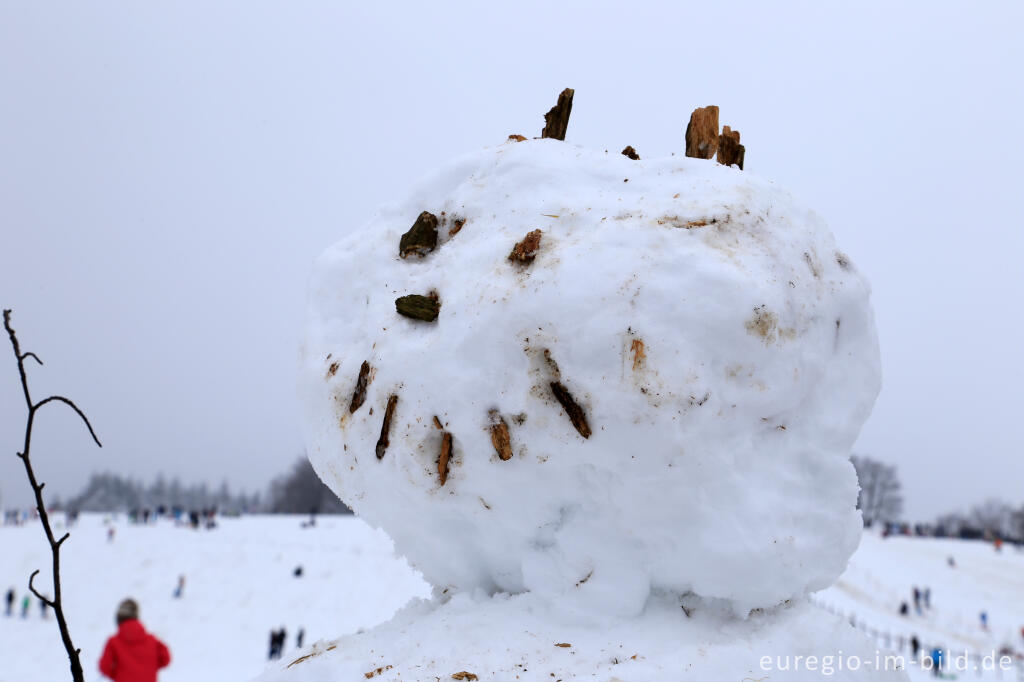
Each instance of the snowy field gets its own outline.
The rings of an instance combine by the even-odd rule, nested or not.
[[[161,675],[162,682],[248,680],[265,672],[269,630],[285,626],[289,645],[276,670],[332,639],[385,621],[410,598],[428,596],[427,585],[400,559],[394,558],[389,538],[351,517],[321,518],[314,529],[302,529],[300,517],[252,517],[222,520],[215,531],[195,531],[165,522],[141,528],[117,521],[115,539],[108,543],[104,516],[84,515],[74,530],[63,558],[65,596],[75,643],[81,648],[87,680],[99,680],[96,665],[103,643],[114,630],[113,612],[118,601],[129,594],[140,600],[144,624],[170,646],[175,660]],[[835,586],[813,596],[816,604],[853,616],[884,650],[887,632],[893,645],[914,633],[926,644],[984,654],[1008,646],[1018,651],[1024,648],[1020,630],[1024,623],[1024,554],[1008,546],[998,553],[987,543],[893,537],[886,540],[867,533],[846,572]],[[33,601],[27,619],[0,617],[0,682],[46,682],[70,679],[53,616],[44,621]],[[20,527],[0,527],[0,588],[14,587],[21,598],[30,570],[48,565],[48,555],[39,526],[33,523]],[[930,587],[932,608],[919,617],[913,611],[912,586]],[[979,675],[973,669],[959,678],[1018,680],[1017,670]],[[630,676],[632,650],[614,672],[622,681],[650,678]],[[179,573],[187,577],[183,599],[171,598]],[[305,651],[295,650],[295,634],[300,626],[306,630]],[[910,601],[911,615],[904,619],[897,612],[902,600]],[[573,650],[563,650],[566,657],[586,656],[577,641]],[[930,679],[929,673],[910,667],[911,679]],[[979,611],[988,611],[989,630],[980,628]],[[303,577],[292,576],[297,565],[303,565]],[[486,623],[478,634],[486,639]],[[727,631],[709,639],[724,639]]]
[[[853,616],[858,628],[874,638],[880,648],[897,650],[903,637],[903,653],[909,657],[909,639],[914,635],[929,648],[936,646],[951,651],[954,657],[970,652],[970,669],[959,673],[960,679],[1024,679],[1024,664],[1019,657],[1024,650],[1024,552],[1006,544],[998,553],[989,542],[903,537],[882,538],[868,531],[848,568],[835,585],[813,596],[815,603],[845,616]],[[1017,662],[1010,672],[986,671],[980,657],[1005,648],[1017,653]],[[914,586],[921,589],[930,588],[931,609],[922,608],[921,616],[915,612],[912,596]],[[926,672],[908,664],[911,679],[930,679]],[[909,614],[905,618],[898,613],[902,601],[908,602]],[[988,612],[988,627],[983,629],[979,618],[982,611]],[[980,672],[973,668],[976,662],[983,668]]]
[[[428,587],[404,561],[394,557],[390,539],[351,517],[321,517],[315,528],[301,529],[302,516],[260,516],[219,520],[219,527],[211,531],[193,530],[164,521],[144,527],[130,525],[121,516],[113,542],[108,542],[104,516],[84,514],[62,549],[62,570],[65,605],[75,646],[81,648],[86,680],[101,680],[96,666],[106,639],[115,632],[114,612],[119,601],[129,595],[139,600],[143,625],[169,645],[173,663],[159,675],[161,682],[248,681],[266,668],[269,631],[283,626],[288,633],[284,658],[294,657],[296,632],[305,628],[305,646],[374,625],[385,620],[412,597],[428,595]],[[67,661],[52,614],[42,621],[37,601],[33,600],[27,619],[0,617],[0,682],[56,682],[70,679]],[[37,520],[20,527],[0,526],[0,592],[15,587],[19,605],[32,569],[44,569],[35,582],[37,588],[48,585],[49,551]],[[180,574],[187,578],[183,598],[171,597]],[[293,577],[295,567],[303,566],[303,577]]]

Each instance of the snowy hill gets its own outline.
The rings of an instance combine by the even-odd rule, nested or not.
[[[980,677],[974,663],[983,666],[982,657],[1007,648],[1017,655],[1014,670],[999,678],[994,670],[980,672],[983,679],[1024,679],[1024,668],[1019,657],[1024,650],[1024,551],[1005,545],[998,553],[989,542],[905,537],[883,538],[873,532],[865,532],[860,547],[835,585],[815,595],[814,600],[818,605],[854,621],[859,629],[875,639],[880,648],[900,651],[909,657],[910,638],[915,635],[927,650],[937,646],[950,652],[954,658],[969,652],[969,679]],[[922,607],[920,616],[915,611],[912,592],[915,586],[922,590],[929,588],[931,609]],[[927,679],[928,673],[907,665],[912,679]],[[983,630],[980,620],[981,611],[987,612],[989,626]],[[899,610],[903,601],[908,602],[909,614],[901,617]]]
[[[103,515],[83,514],[62,552],[63,591],[73,642],[80,648],[87,680],[100,680],[97,665],[106,638],[115,632],[114,612],[120,599],[133,595],[140,603],[142,623],[171,647],[172,665],[160,674],[160,682],[189,682],[249,680],[265,668],[270,629],[285,627],[288,636],[284,657],[293,656],[298,628],[305,628],[305,645],[382,622],[412,597],[428,595],[426,583],[401,560],[394,557],[390,539],[351,517],[321,517],[314,528],[300,528],[303,517],[271,516],[220,519],[216,530],[193,530],[164,521],[146,526],[128,525],[122,515],[111,543]],[[67,661],[52,614],[42,621],[37,601],[32,600],[27,619],[0,617],[0,682],[56,682],[70,679]],[[37,520],[20,527],[0,526],[0,591],[15,587],[19,605],[32,570],[43,569],[35,586],[49,585],[49,552]],[[179,575],[187,577],[183,599],[171,598]],[[303,566],[303,577],[292,576],[295,567]]]
[[[314,529],[301,529],[299,517],[254,517],[221,520],[217,531],[193,531],[164,522],[144,528],[117,522],[115,541],[107,543],[103,516],[84,515],[65,547],[65,587],[73,637],[81,650],[88,680],[99,680],[96,663],[105,638],[114,631],[113,613],[119,599],[131,593],[141,601],[143,623],[170,645],[175,660],[161,675],[161,682],[248,680],[266,671],[265,678],[301,680],[330,668],[316,665],[319,655],[287,668],[302,656],[331,647],[329,639],[383,622],[409,598],[427,596],[426,584],[391,552],[391,541],[353,517],[322,518]],[[915,633],[925,643],[986,653],[1008,642],[1021,649],[1019,627],[1024,624],[1024,555],[1009,547],[997,554],[988,543],[908,538],[881,538],[867,533],[838,585],[813,596],[817,603],[854,618],[867,631],[890,632],[892,642]],[[746,635],[735,625],[723,627],[713,614],[694,614],[694,620],[675,618],[656,604],[643,622],[647,631],[605,633],[605,639],[618,638],[623,649],[600,651],[595,633],[579,623],[557,622],[545,626],[561,636],[551,641],[538,629],[523,634],[530,648],[517,651],[511,642],[494,642],[494,650],[510,659],[546,657],[561,670],[581,669],[599,659],[611,677],[626,681],[652,679],[645,662],[703,627],[705,642],[684,651],[685,655],[704,656],[740,634],[729,646],[770,655],[778,642],[801,636],[802,623],[812,620],[806,606],[789,610],[773,631],[757,627],[756,617]],[[43,622],[34,602],[26,619],[0,617],[0,682],[44,682],[68,680],[67,665],[52,616]],[[398,616],[385,633],[408,649],[441,650],[443,641],[459,637],[488,638],[487,614],[498,618],[509,609],[507,598],[482,611],[455,603],[431,616],[438,625],[435,642],[402,641],[402,623],[428,608],[421,604]],[[21,597],[29,571],[48,563],[40,528],[30,525],[0,528],[0,588],[15,587]],[[901,619],[897,610],[914,585],[931,587],[932,611]],[[288,632],[288,649],[281,660],[266,668],[268,630],[284,625]],[[179,573],[187,577],[184,599],[170,597]],[[380,662],[397,666],[378,679],[416,679],[397,674],[399,661]],[[304,650],[295,650],[295,633],[301,625],[307,634]],[[988,610],[990,633],[980,630],[977,611]],[[547,668],[536,678],[528,668],[519,679],[550,679]],[[911,679],[928,679],[926,672],[910,668]],[[472,662],[462,661],[452,672],[471,670]],[[530,627],[537,628],[547,614],[540,610]],[[291,574],[299,563],[305,568],[301,579]],[[1018,672],[1004,672],[1001,679],[1016,680]],[[956,569],[946,565],[949,555],[955,556]],[[470,624],[473,628],[459,632],[451,627]],[[351,679],[335,669],[333,679]],[[991,671],[980,679],[1000,679]],[[837,615],[835,632],[844,630]],[[961,679],[979,679],[974,671]],[[877,646],[886,650],[880,633]]]

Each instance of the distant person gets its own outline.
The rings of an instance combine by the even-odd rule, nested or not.
[[[1000,537],[996,537],[993,542],[993,545],[996,552],[1001,552],[1003,542]]]
[[[931,651],[932,671],[934,677],[941,677],[941,670],[944,657],[943,650],[937,647]]]
[[[170,652],[165,644],[146,631],[138,619],[138,605],[133,599],[125,599],[120,603],[116,612],[116,619],[118,626],[118,633],[108,639],[99,663],[99,669],[102,674],[116,682],[156,682],[158,670],[170,664]]]
[[[113,526],[109,526],[107,533],[107,539],[108,543],[112,543],[114,540],[116,532],[116,528]]]
[[[303,628],[300,628],[297,634],[296,647],[300,650],[303,646],[303,642],[305,633]]]
[[[286,636],[286,631],[283,626],[280,630],[272,630],[270,634],[270,644],[269,659],[272,660],[281,658],[285,644]]]
[[[177,599],[182,598],[185,584],[185,575],[179,575],[178,580],[176,587],[173,592],[173,597]]]
[[[8,618],[12,615],[14,600],[15,602],[15,593],[13,588],[10,588],[7,592],[5,597],[6,601],[6,607],[5,614]]]
[[[275,660],[277,637],[277,630],[271,630],[269,635],[268,656],[268,660]]]
[[[951,554],[947,559],[947,564],[950,568],[954,568],[956,567],[956,563],[954,558]]]
[[[899,615],[906,617],[909,613],[909,607],[907,601],[902,601],[899,610]]]
[[[302,577],[303,573],[303,568],[301,565],[297,565],[293,572],[294,577],[299,578],[297,577]]]
[[[28,595],[25,595],[22,600],[21,607],[21,618],[27,618],[29,608],[30,604],[30,599]]]
[[[913,589],[913,599],[915,611],[917,615],[921,615],[921,592],[918,587],[914,586]]]
[[[980,612],[979,617],[982,630],[988,630],[988,617],[987,612],[983,610]]]
[[[41,618],[46,619],[47,617],[47,605],[44,600],[40,598],[39,601],[40,610]]]
[[[912,656],[915,661],[918,659],[918,655],[920,650],[920,643],[915,633],[911,638],[910,643],[912,651]]]
[[[931,607],[930,602],[930,587],[926,587],[922,594],[923,601],[925,609],[929,609],[929,611]]]

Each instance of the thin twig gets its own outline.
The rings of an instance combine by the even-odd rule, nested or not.
[[[53,609],[68,658],[73,682],[85,682],[80,657],[80,649],[74,648],[63,609],[60,579],[60,547],[70,536],[66,532],[59,540],[55,539],[42,494],[45,484],[37,481],[30,459],[31,442],[36,413],[49,402],[61,402],[72,408],[85,423],[90,434],[98,446],[102,446],[84,412],[70,400],[62,396],[51,396],[37,403],[32,402],[24,361],[30,357],[42,366],[42,361],[32,352],[22,353],[18,340],[10,322],[11,310],[5,309],[3,313],[4,326],[9,336],[16,358],[27,410],[27,414],[23,449],[16,455],[23,461],[28,479],[34,493],[38,514],[51,550],[52,561],[53,599],[47,599],[34,588],[34,578],[41,571],[35,570],[29,578],[29,590],[45,604]]]
[[[82,410],[71,400],[59,395],[53,395],[37,403],[32,407],[33,411],[37,411],[48,403],[55,401],[61,402],[69,406],[79,415],[86,425],[95,443],[100,447],[102,446],[91,425],[88,419]]]
[[[39,593],[35,588],[33,584],[34,577],[41,571],[37,569],[30,575],[29,586],[29,590],[41,601],[52,608],[54,606],[53,602],[46,597]]]

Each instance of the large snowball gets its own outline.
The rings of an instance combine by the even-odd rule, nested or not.
[[[504,145],[464,157],[424,181],[404,201],[387,207],[320,257],[312,277],[301,383],[310,460],[323,480],[365,520],[382,528],[436,587],[548,594],[570,607],[624,615],[639,612],[652,588],[726,600],[738,611],[770,605],[832,583],[858,543],[857,481],[847,454],[880,389],[878,346],[867,286],[820,218],[770,183],[709,161],[679,157],[637,161],[545,139]],[[439,217],[437,245],[424,255],[399,256],[399,240],[425,210]],[[414,320],[396,313],[397,297],[435,294],[441,307],[436,322]],[[530,263],[508,260],[514,245],[539,228],[540,248]],[[449,433],[451,453],[444,485],[438,459]],[[365,403],[351,412],[364,361]],[[394,395],[386,448],[381,430]]]

